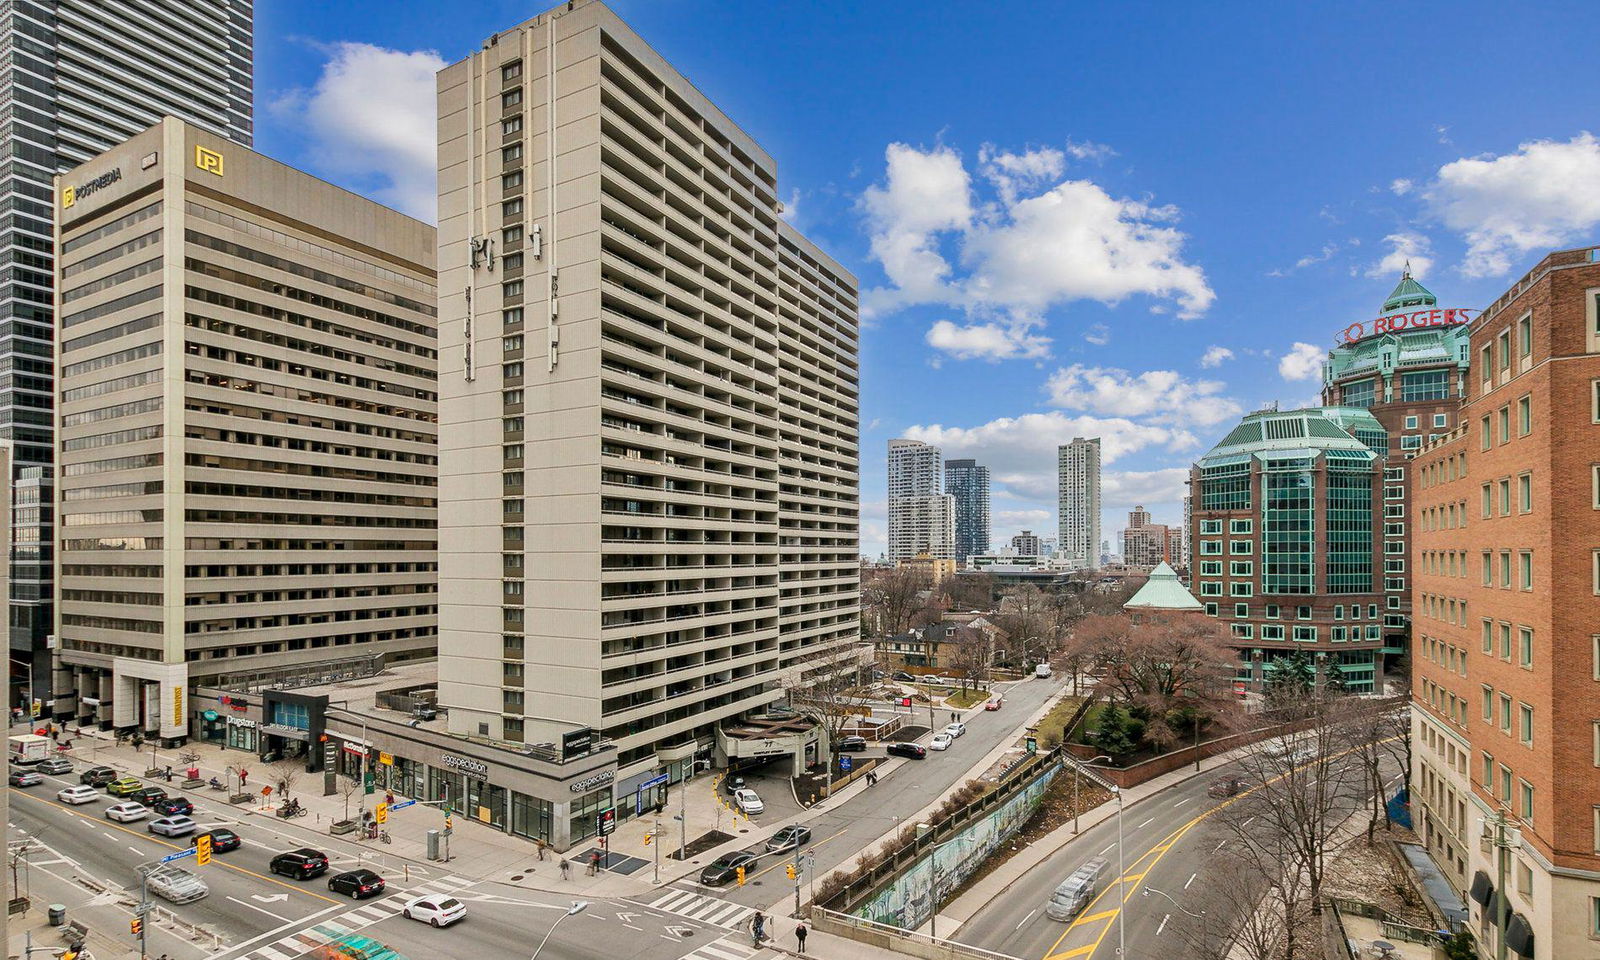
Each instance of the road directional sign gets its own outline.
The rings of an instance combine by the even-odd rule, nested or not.
[[[399,810],[416,804],[419,801],[413,799],[393,803],[389,808],[391,810]]]
[[[196,855],[196,851],[192,848],[164,856],[160,859],[160,863],[164,864]]]

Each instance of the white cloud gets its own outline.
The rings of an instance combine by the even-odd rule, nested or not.
[[[1042,508],[1029,509],[995,511],[991,517],[992,545],[997,548],[1009,546],[1011,536],[1024,529],[1028,529],[1041,536],[1055,535],[1057,528],[1055,512]]]
[[[1046,385],[1052,405],[1100,414],[1150,418],[1156,422],[1209,426],[1238,416],[1244,410],[1237,402],[1221,395],[1226,385],[1220,381],[1187,379],[1176,371],[1156,370],[1133,374],[1121,369],[1075,365],[1056,370]]]
[[[1210,345],[1201,356],[1200,364],[1202,368],[1214,368],[1220,366],[1223,362],[1233,359],[1235,355],[1231,349],[1216,345]]]
[[[1181,523],[1181,502],[1187,491],[1186,485],[1190,472],[1185,466],[1144,471],[1105,471],[1102,476],[1102,499],[1104,508],[1127,508],[1142,504],[1153,508],[1157,505],[1179,505],[1179,512],[1164,519],[1159,513],[1155,522]]]
[[[1008,206],[1014,202],[1018,190],[1036,190],[1047,181],[1060,177],[1065,169],[1065,153],[1052,148],[1041,148],[1018,154],[1001,151],[988,143],[979,150],[980,173],[995,186],[1003,203]]]
[[[1269,277],[1279,278],[1287,276],[1295,271],[1312,265],[1330,260],[1340,249],[1340,245],[1334,241],[1325,244],[1317,254],[1310,254],[1300,257],[1291,268],[1277,268],[1267,272]]]
[[[1047,147],[1012,153],[986,144],[978,156],[979,183],[992,187],[994,199],[979,203],[972,176],[955,150],[940,145],[926,150],[895,142],[887,147],[885,180],[865,190],[860,204],[867,220],[872,256],[881,264],[890,286],[866,291],[862,300],[869,315],[916,304],[945,304],[963,309],[984,337],[1017,345],[1001,351],[1007,356],[1032,357],[1047,339],[1033,333],[1053,306],[1085,299],[1112,305],[1137,294],[1175,303],[1181,318],[1201,315],[1216,298],[1202,270],[1182,257],[1186,236],[1171,225],[1179,213],[1175,207],[1113,197],[1089,180],[1061,180],[1067,155],[1093,157],[1107,155],[1101,145],[1069,143],[1066,151]],[[961,328],[945,320],[928,335],[950,343]],[[996,338],[996,326],[1009,328],[1004,338]],[[993,359],[993,349],[971,353]],[[945,247],[961,252],[953,262]]]
[[[1103,346],[1110,342],[1111,336],[1110,328],[1104,323],[1096,322],[1090,326],[1082,338],[1089,343],[1099,346]]]
[[[413,216],[432,222],[436,216],[437,127],[435,74],[447,64],[436,52],[393,50],[362,43],[345,42],[331,48],[331,55],[312,89],[290,91],[270,108],[284,120],[303,126],[311,138],[312,162],[335,176],[375,177],[385,185],[369,191],[375,198]]]
[[[1414,184],[1412,180],[1405,178],[1395,178],[1389,186],[1389,190],[1397,196],[1403,196],[1413,190]]]
[[[929,345],[958,359],[975,359],[996,360],[1022,358],[1036,358],[1048,356],[1051,339],[1031,333],[1024,325],[990,323],[958,325],[948,320],[938,320],[928,331],[924,339]]]
[[[1288,353],[1280,358],[1278,368],[1280,374],[1284,379],[1292,381],[1306,380],[1320,377],[1322,363],[1327,352],[1323,347],[1303,342],[1295,342]]]
[[[1108,145],[1089,141],[1074,141],[1069,139],[1066,144],[1066,152],[1075,159],[1099,162],[1118,156],[1117,152]]]
[[[876,309],[914,302],[938,302],[950,296],[945,286],[950,267],[938,249],[937,236],[941,232],[966,229],[973,215],[969,176],[958,153],[944,146],[925,151],[894,142],[886,150],[887,184],[868,186],[861,199],[871,227],[870,247],[896,291],[869,291],[868,303]]]
[[[1431,211],[1448,227],[1462,234],[1469,245],[1461,269],[1467,277],[1499,276],[1511,271],[1514,257],[1574,242],[1600,223],[1600,140],[1586,131],[1565,142],[1544,140],[1521,143],[1515,153],[1459,159],[1442,167],[1423,195]]]
[[[1143,424],[1121,417],[1072,416],[1056,411],[996,419],[973,427],[949,427],[937,424],[912,426],[901,435],[939,446],[947,458],[975,456],[990,467],[994,475],[1009,484],[1008,476],[1024,477],[1044,471],[1051,477],[1049,489],[1053,490],[1057,448],[1077,437],[1101,437],[1103,462],[1109,463],[1146,448],[1162,448],[1175,451],[1195,447],[1199,441],[1187,430],[1163,425]]]
[[[1366,270],[1366,276],[1373,279],[1398,278],[1408,263],[1413,276],[1421,278],[1429,272],[1434,262],[1431,250],[1431,242],[1428,237],[1414,232],[1402,231],[1385,236],[1384,242],[1390,246],[1389,252]]]
[[[799,211],[801,198],[801,194],[799,188],[793,188],[789,196],[783,203],[783,209],[779,216],[787,222],[794,223]]]

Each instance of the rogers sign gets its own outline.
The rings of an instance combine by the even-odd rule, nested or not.
[[[1338,343],[1352,343],[1373,336],[1431,327],[1452,326],[1470,323],[1479,310],[1464,308],[1434,308],[1384,316],[1367,323],[1355,323],[1346,328],[1338,337]]]

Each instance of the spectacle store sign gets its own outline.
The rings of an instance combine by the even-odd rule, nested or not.
[[[1338,343],[1351,343],[1379,335],[1435,327],[1457,326],[1470,323],[1480,311],[1466,308],[1429,309],[1385,315],[1369,322],[1351,324],[1338,337]]]

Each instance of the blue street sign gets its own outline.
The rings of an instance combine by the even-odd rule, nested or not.
[[[841,771],[846,772],[851,771],[853,761],[851,757],[847,755],[843,755],[839,757],[839,764]]]
[[[161,858],[160,863],[164,864],[187,857],[193,856],[197,853],[193,847],[189,849],[174,853]]]
[[[393,803],[389,808],[391,811],[405,808],[416,804],[418,801],[414,799]]]

